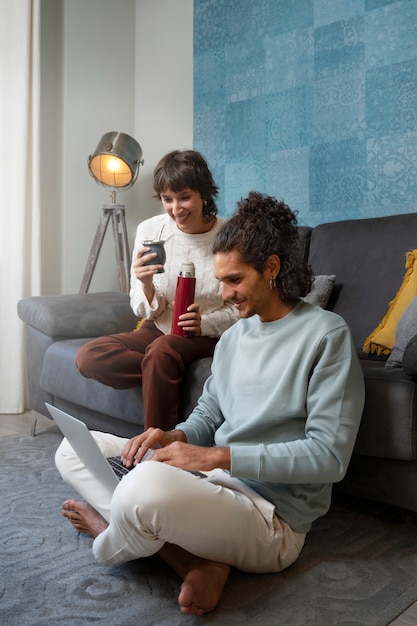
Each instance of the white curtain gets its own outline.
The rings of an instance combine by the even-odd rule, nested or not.
[[[39,139],[40,95],[40,0],[0,0],[0,220],[0,413],[19,413],[25,409],[25,366],[24,326],[17,316],[16,308],[18,300],[27,295],[40,295],[40,246]]]

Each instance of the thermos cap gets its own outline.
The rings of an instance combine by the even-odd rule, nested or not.
[[[181,264],[180,276],[187,277],[195,277],[195,268],[194,263],[190,262],[185,262]]]

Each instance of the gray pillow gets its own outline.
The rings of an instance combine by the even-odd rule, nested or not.
[[[404,352],[403,359],[403,369],[406,374],[413,377],[417,377],[417,334],[407,345]]]
[[[301,299],[311,304],[318,305],[325,309],[330,298],[333,288],[335,281],[336,277],[333,273],[333,275],[318,275],[314,277],[314,280],[311,291]]]
[[[391,367],[402,367],[406,349],[410,351],[407,358],[407,366],[412,368],[412,354],[415,349],[411,345],[408,349],[408,343],[412,344],[412,340],[417,334],[417,295],[410,303],[400,318],[395,333],[395,344],[387,360],[385,365]],[[417,364],[416,362],[415,368],[417,368]]]

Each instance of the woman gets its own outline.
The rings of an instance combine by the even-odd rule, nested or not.
[[[220,283],[214,278],[212,246],[215,236],[225,220],[217,216],[216,198],[218,191],[205,159],[198,151],[172,151],[161,159],[153,172],[153,186],[157,197],[161,199],[165,213],[149,219],[138,225],[132,259],[130,299],[132,310],[142,320],[137,330],[98,338],[84,345],[77,353],[76,365],[83,375],[115,388],[124,389],[142,385],[146,429],[151,426],[170,430],[179,420],[180,397],[179,390],[185,367],[197,359],[212,356],[218,337],[238,319],[232,303],[223,301]],[[181,318],[179,325],[186,331],[187,337],[170,334],[177,278],[181,265],[184,261],[192,261],[196,269],[196,288],[195,301]],[[157,256],[142,242],[160,240],[165,242],[166,260],[163,273],[161,264],[146,265]]]

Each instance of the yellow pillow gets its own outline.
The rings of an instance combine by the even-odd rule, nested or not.
[[[141,318],[137,323],[134,329],[134,331],[136,331],[140,329],[143,324],[145,320],[144,318]]]
[[[395,297],[389,304],[388,311],[378,326],[369,336],[365,341],[363,347],[364,352],[389,355],[395,343],[395,333],[399,319],[409,304],[417,294],[417,248],[406,253],[406,272],[401,286]]]

